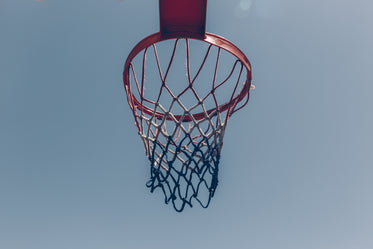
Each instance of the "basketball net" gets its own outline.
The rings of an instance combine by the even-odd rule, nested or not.
[[[146,184],[152,192],[156,190],[163,192],[165,203],[172,203],[176,211],[182,211],[186,205],[192,207],[194,200],[206,208],[214,195],[218,182],[219,163],[225,129],[229,118],[232,114],[243,107],[248,102],[249,96],[247,88],[251,86],[250,82],[246,85],[245,68],[240,60],[235,59],[232,65],[226,65],[232,69],[220,80],[216,79],[221,52],[221,48],[210,44],[197,71],[194,76],[191,75],[189,49],[189,39],[174,39],[175,41],[171,57],[164,73],[158,57],[156,44],[151,45],[143,50],[140,70],[131,62],[129,66],[130,82],[126,88],[127,97],[135,118],[135,122],[144,145],[146,154],[150,163],[150,179]],[[169,72],[173,64],[179,41],[185,41],[186,53],[186,68],[187,86],[177,92],[167,83]],[[150,99],[145,96],[146,60],[149,49],[154,54],[161,83],[155,99]],[[216,63],[211,82],[205,82],[210,88],[207,93],[199,93],[195,83],[206,64],[207,59],[211,54],[212,49],[217,50],[216,57]],[[219,103],[219,98],[215,95],[227,82],[235,84],[232,88],[234,92],[228,93],[228,101],[223,104]],[[193,96],[194,103],[186,105],[182,100],[187,93]],[[152,84],[152,79],[148,80],[147,84]],[[213,100],[207,104],[207,99]],[[244,95],[239,93],[247,91]],[[167,102],[161,102],[166,98]]]

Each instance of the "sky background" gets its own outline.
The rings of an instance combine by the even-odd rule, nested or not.
[[[220,166],[219,186],[209,208],[186,208],[183,213],[176,213],[170,205],[165,205],[159,191],[151,195],[145,184],[149,176],[149,166],[126,99],[122,81],[122,71],[126,57],[135,44],[146,36],[158,31],[158,0],[91,0],[38,1],[26,0],[0,0],[0,249],[50,249],[189,248],[220,249],[231,248],[278,249],[373,249],[373,100],[372,96],[373,40],[373,0],[318,0],[310,1],[288,0],[209,0],[208,5],[207,30],[225,37],[235,43],[247,56],[252,64],[255,89],[247,106],[232,117],[227,127]]]

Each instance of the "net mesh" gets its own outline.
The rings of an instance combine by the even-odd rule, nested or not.
[[[219,79],[219,62],[222,57],[222,49],[213,45],[207,44],[204,53],[197,53],[201,58],[197,64],[193,77],[191,71],[190,41],[186,39],[175,39],[170,57],[165,59],[166,65],[162,71],[162,64],[158,55],[156,43],[149,47],[139,54],[138,65],[135,61],[130,64],[130,87],[126,89],[129,103],[133,111],[135,122],[145,147],[146,154],[150,162],[150,179],[146,185],[151,191],[160,190],[164,195],[165,203],[172,203],[175,210],[181,212],[186,205],[192,207],[194,200],[206,208],[214,195],[218,182],[219,163],[225,129],[229,118],[234,112],[242,108],[248,102],[248,93],[244,99],[238,97],[240,92],[246,87],[245,68],[239,60],[234,57],[229,66],[225,65],[226,72]],[[177,57],[177,52],[181,53],[184,57],[183,73],[177,73],[187,80],[185,84],[178,82],[167,83],[176,62],[180,63]],[[147,89],[145,85],[147,73],[151,74],[152,69],[147,70],[146,63],[148,56],[152,58],[156,74],[150,75],[151,88]],[[219,91],[229,98],[222,103],[219,97]],[[146,96],[146,92],[153,94],[153,99]],[[205,67],[209,77],[203,77]],[[226,84],[230,84],[230,93],[227,92]],[[201,83],[197,83],[200,78]]]

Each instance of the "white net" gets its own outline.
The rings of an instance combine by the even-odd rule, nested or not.
[[[247,103],[248,95],[244,101],[238,97],[246,86],[247,70],[235,56],[216,46],[198,41],[191,41],[187,39],[176,39],[155,44],[147,48],[133,59],[130,65],[130,87],[128,92],[130,105],[133,109],[136,124],[145,147],[146,154],[151,164],[151,176],[147,186],[153,191],[160,188],[164,194],[166,203],[172,202],[175,210],[182,211],[186,204],[191,206],[194,199],[204,207],[208,206],[218,184],[218,169],[225,128],[229,117]],[[224,67],[218,64],[223,59]]]

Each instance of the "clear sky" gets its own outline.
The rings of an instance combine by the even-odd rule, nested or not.
[[[208,210],[197,206],[177,214],[171,206],[164,204],[160,193],[150,194],[145,184],[149,176],[149,166],[126,99],[122,81],[123,64],[132,47],[145,36],[158,31],[158,0],[91,0],[38,1],[28,0],[0,0],[0,249],[54,249],[185,248],[223,249],[230,248],[283,249],[373,249],[373,97],[372,71],[373,65],[373,0],[318,0],[310,1],[288,0],[209,0],[208,5],[207,30],[233,40],[252,62],[255,89],[247,106],[232,117],[227,127],[222,154],[219,186]]]

